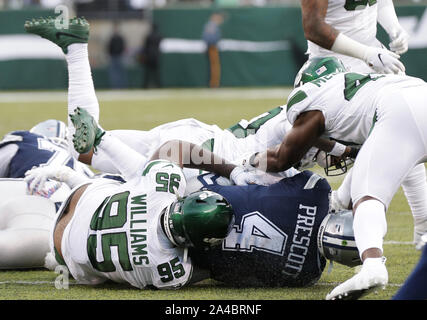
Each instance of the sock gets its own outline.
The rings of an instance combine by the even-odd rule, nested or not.
[[[111,135],[111,133],[107,132],[102,139],[101,143],[98,147],[97,153],[104,153],[100,156],[105,160],[110,159],[112,165],[119,170],[120,174],[122,174],[125,180],[129,180],[142,170],[147,161],[147,159],[137,152],[125,144],[115,137]],[[94,168],[99,169],[94,166],[97,162],[92,160],[92,164]]]
[[[86,109],[94,118],[98,123],[99,119],[99,106],[94,87],[88,55],[88,45],[83,43],[75,43],[68,46],[68,52],[65,56],[68,67],[68,80],[69,84],[68,89],[68,115],[75,112],[74,111],[76,107],[80,107]],[[68,138],[71,144],[73,133],[74,135],[75,130],[68,116]]]
[[[402,187],[409,204],[414,220],[415,225],[427,221],[427,182],[426,177],[425,168],[424,164],[419,164],[413,168],[405,178],[402,183]]]
[[[385,207],[379,200],[368,200],[359,204],[355,212],[354,217],[353,226],[356,244],[361,258],[363,253],[366,249],[373,248],[377,248],[383,251],[383,237],[385,236],[387,229],[387,225],[385,215]]]

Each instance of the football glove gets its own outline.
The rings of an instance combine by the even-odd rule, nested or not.
[[[399,55],[404,53],[407,52],[408,48],[409,34],[402,28],[397,30],[396,29],[391,32],[390,34],[390,38],[391,42],[389,44],[390,50]]]
[[[372,47],[368,47],[365,53],[363,60],[372,68],[378,73],[393,74],[405,73],[405,68],[401,61],[399,60],[400,56],[395,53],[383,48]]]
[[[256,170],[252,170],[250,171],[242,167],[236,166],[232,171],[230,175],[230,180],[236,185],[243,185],[254,184],[265,185],[265,182],[263,182],[262,177],[263,176],[260,172]]]
[[[67,184],[71,189],[83,182],[91,180],[88,177],[81,173],[77,172],[69,167],[65,166],[45,166],[31,169],[26,172],[24,180],[26,181],[30,194],[39,193],[43,191],[47,182],[50,182],[52,180],[59,182],[63,182]]]

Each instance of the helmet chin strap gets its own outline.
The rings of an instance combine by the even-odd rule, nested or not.
[[[177,198],[177,200],[182,200],[183,198],[179,195],[178,190],[174,185],[173,187],[174,193]]]

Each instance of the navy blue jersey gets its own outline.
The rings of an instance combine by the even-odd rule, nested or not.
[[[53,164],[58,165],[65,165],[74,168],[75,162],[71,155],[66,148],[54,140],[46,137],[25,131],[15,131],[6,135],[2,141],[0,141],[0,153],[2,147],[10,144],[14,144],[18,146],[18,150],[10,162],[8,171],[6,174],[5,178],[21,178],[25,177],[25,172],[36,166]]]
[[[197,266],[210,270],[213,279],[237,286],[302,286],[314,284],[320,277],[325,267],[326,261],[319,253],[317,246],[317,235],[320,224],[329,211],[329,197],[331,190],[330,186],[325,179],[309,171],[305,171],[295,176],[284,179],[277,183],[270,186],[249,185],[245,186],[222,186],[215,183],[211,176],[205,180],[206,175],[198,176],[199,180],[203,183],[205,189],[219,193],[230,202],[235,212],[235,224],[232,230],[220,247],[204,252],[189,251],[193,261]]]

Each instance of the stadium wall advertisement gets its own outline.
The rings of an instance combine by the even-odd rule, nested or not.
[[[221,27],[222,37],[218,45],[220,54],[222,87],[273,86],[288,86],[293,84],[294,77],[305,59],[306,42],[302,28],[300,7],[226,7],[219,9],[227,16]],[[51,43],[36,36],[26,34],[23,27],[25,20],[46,15],[52,15],[52,11],[40,10],[29,10],[25,11],[0,11],[0,90],[17,89],[67,89],[67,78],[65,61],[61,50]],[[161,44],[161,67],[160,71],[164,87],[208,87],[209,67],[205,44],[201,37],[204,25],[215,10],[211,8],[166,8],[153,10],[153,18],[163,37]],[[406,67],[407,73],[427,80],[427,8],[423,6],[402,6],[396,8],[401,24],[410,35],[409,51],[400,57]],[[109,87],[107,66],[95,66],[92,71],[96,87],[100,89]],[[140,88],[143,70],[135,63],[127,65],[130,88]],[[388,35],[378,26],[378,37],[384,44],[388,44]]]

